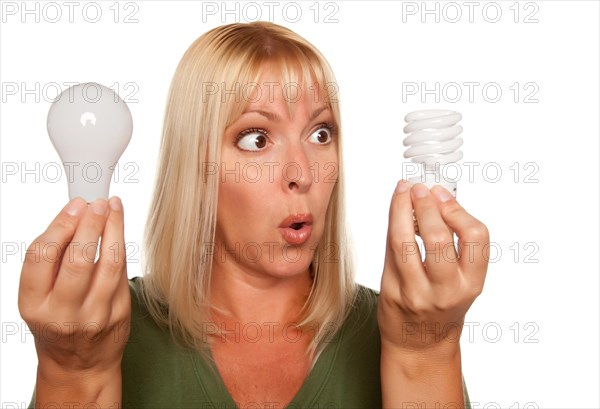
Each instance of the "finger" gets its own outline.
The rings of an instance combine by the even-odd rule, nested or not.
[[[59,301],[65,304],[80,306],[90,287],[99,238],[103,232],[108,212],[107,199],[98,199],[89,205],[63,258],[53,291]]]
[[[429,189],[421,183],[418,183],[413,186],[411,192],[414,203],[415,213],[419,227],[420,235],[423,240],[426,254],[424,262],[428,277],[433,281],[442,282],[452,277],[457,267],[456,263],[458,258],[454,247],[453,232],[447,225],[443,219],[437,204]]]
[[[49,225],[45,232],[35,239],[28,248],[20,276],[19,295],[19,303],[21,307],[28,305],[39,305],[42,300],[46,298],[52,289],[59,269],[64,252],[75,233],[81,217],[86,210],[87,204],[82,198],[78,197],[69,202]]]
[[[391,201],[389,217],[389,221],[387,245],[387,251],[390,252],[396,265],[400,270],[400,277],[401,283],[406,284],[411,283],[411,285],[420,286],[426,285],[427,281],[423,267],[421,256],[415,237],[415,233],[413,225],[413,209],[410,194],[410,184],[402,179],[398,184]]]
[[[125,319],[127,322],[131,317],[131,298],[129,282],[125,274],[115,290],[115,293],[111,302],[111,313],[109,322],[119,322]],[[120,325],[119,331],[123,331],[127,329],[129,322]]]
[[[485,276],[488,264],[489,256],[485,251],[489,252],[489,233],[486,226],[467,212],[465,210],[447,190],[439,186],[435,186],[432,191],[440,209],[440,212],[444,220],[451,229],[455,231],[458,237],[458,246],[460,255],[459,264],[462,271],[469,272],[477,272]]]
[[[121,200],[117,197],[112,197],[109,202],[110,211],[101,242],[100,255],[96,265],[89,294],[85,302],[91,305],[104,305],[109,307],[119,285],[123,280],[125,265],[124,214]]]

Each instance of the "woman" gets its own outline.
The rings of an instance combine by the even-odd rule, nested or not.
[[[72,200],[30,248],[20,278],[19,311],[35,335],[39,362],[34,402],[40,406],[96,403],[103,407],[366,407],[463,407],[465,403],[461,371],[459,336],[467,309],[482,290],[488,260],[480,250],[490,241],[486,227],[466,212],[443,188],[399,182],[392,197],[386,254],[380,294],[355,283],[346,236],[343,208],[342,144],[335,78],[326,60],[311,44],[288,29],[271,23],[229,24],[209,31],[193,43],[182,58],[171,85],[162,138],[157,181],[145,237],[144,277],[127,280],[123,231],[123,209],[119,199],[97,200],[88,207],[82,199]],[[62,243],[64,251],[60,262],[35,252],[49,242]],[[428,253],[424,264],[415,242],[413,210]],[[96,263],[85,252],[83,243],[96,243],[101,235],[100,256]],[[454,249],[452,232],[459,236],[459,259]]]

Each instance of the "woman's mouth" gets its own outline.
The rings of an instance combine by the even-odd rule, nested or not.
[[[299,214],[297,215],[289,216],[280,224],[279,229],[282,236],[288,243],[295,245],[301,245],[309,239],[312,232],[312,224],[313,218],[311,214]]]

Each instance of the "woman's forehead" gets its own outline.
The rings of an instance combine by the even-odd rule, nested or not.
[[[294,115],[297,110],[305,110],[311,120],[323,112],[328,112],[333,113],[331,103],[320,97],[321,93],[317,90],[313,90],[307,87],[301,88],[286,87],[279,84],[271,84],[270,89],[257,87],[250,98],[246,98],[241,101],[232,112],[233,118],[229,123],[235,122],[240,117],[245,114],[254,113],[258,114],[270,121],[278,122],[288,117],[293,119]]]
[[[327,98],[328,93],[324,78],[317,78],[317,73],[321,70],[316,70],[307,62],[303,64],[286,61],[264,61],[256,67],[249,67],[245,74],[241,74],[237,83],[233,84],[222,84],[228,95],[221,95],[230,100],[235,96],[235,104],[231,107],[229,124],[234,122],[246,111],[282,111],[286,108],[291,117],[299,104],[308,105],[308,110],[312,113],[315,109],[325,106],[332,111],[332,103]]]

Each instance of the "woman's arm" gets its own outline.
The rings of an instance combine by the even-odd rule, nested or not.
[[[464,408],[466,403],[463,394],[460,347],[457,342],[455,345],[445,345],[429,350],[418,351],[400,350],[391,346],[386,347],[382,344],[381,359],[381,366],[382,400],[384,408],[393,408],[418,409],[425,408]]]
[[[120,365],[113,370],[102,373],[79,371],[70,373],[58,368],[51,370],[47,368],[38,367],[35,396],[35,408],[69,408],[73,409],[82,408],[106,408],[117,409],[121,407],[121,370]]]
[[[34,336],[38,360],[35,403],[36,408],[77,408],[106,407],[116,408],[121,405],[121,362],[130,331],[131,300],[125,258],[123,206],[117,197],[108,201],[99,199],[90,204],[80,198],[72,199],[57,216],[42,235],[35,239],[28,249],[21,273],[18,300],[20,313]],[[50,255],[46,253],[48,248],[60,248]],[[94,258],[99,245],[100,253],[97,262]]]
[[[463,408],[465,404],[462,384],[460,338],[467,310],[482,290],[489,260],[489,234],[486,226],[466,212],[446,189],[436,186],[430,190],[420,183],[411,187],[401,180],[396,189],[391,204],[386,254],[378,310],[378,319],[382,341],[381,364],[382,398],[384,408]],[[413,212],[416,217],[423,246],[420,250],[415,238]],[[458,236],[458,252],[454,244],[454,233]],[[421,250],[425,250],[425,258],[422,262]]]

